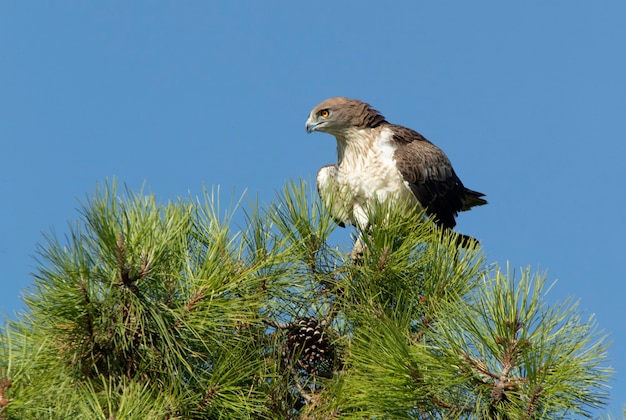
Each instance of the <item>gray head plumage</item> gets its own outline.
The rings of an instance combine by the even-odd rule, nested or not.
[[[355,129],[372,128],[380,125],[386,122],[385,117],[367,103],[359,100],[342,97],[333,97],[322,102],[314,108],[310,113],[305,126],[308,133],[315,131],[325,132],[330,134],[339,135],[349,129]]]

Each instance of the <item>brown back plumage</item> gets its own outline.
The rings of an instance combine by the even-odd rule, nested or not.
[[[487,204],[483,194],[466,188],[456,174],[448,158],[443,151],[429,141],[423,136],[414,130],[401,126],[390,124],[397,146],[394,156],[398,169],[422,206],[426,208],[427,213],[435,218],[438,223],[447,228],[453,228],[456,224],[455,219],[459,211],[469,211],[472,207]]]

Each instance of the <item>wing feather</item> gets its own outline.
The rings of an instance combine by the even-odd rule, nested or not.
[[[332,164],[321,167],[316,177],[316,184],[319,195],[327,209],[329,209],[334,220],[341,228],[345,227],[349,220],[343,220],[347,217],[340,210],[343,206],[339,203],[336,202],[339,198],[338,188],[336,180],[338,170],[336,165]]]
[[[391,125],[394,135],[393,137],[398,147],[394,154],[397,167],[413,193],[429,215],[433,216],[438,223],[447,228],[453,228],[456,224],[455,218],[459,211],[469,210],[472,206],[486,204],[482,194],[465,188],[444,152],[416,131],[408,128],[396,125]]]

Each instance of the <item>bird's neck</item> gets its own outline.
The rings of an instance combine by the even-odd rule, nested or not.
[[[368,152],[372,149],[374,138],[369,139],[370,136],[363,132],[350,132],[343,134],[334,134],[337,142],[337,151],[338,165],[346,164],[360,158],[367,156]]]
[[[345,137],[345,136],[336,135],[335,138],[336,138],[337,148],[337,154],[338,164],[340,165],[342,162],[344,158],[347,145],[347,141]]]

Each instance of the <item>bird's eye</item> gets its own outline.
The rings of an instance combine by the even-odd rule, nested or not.
[[[326,109],[322,110],[321,110],[319,114],[322,118],[327,118],[329,115],[330,114],[328,110]]]

